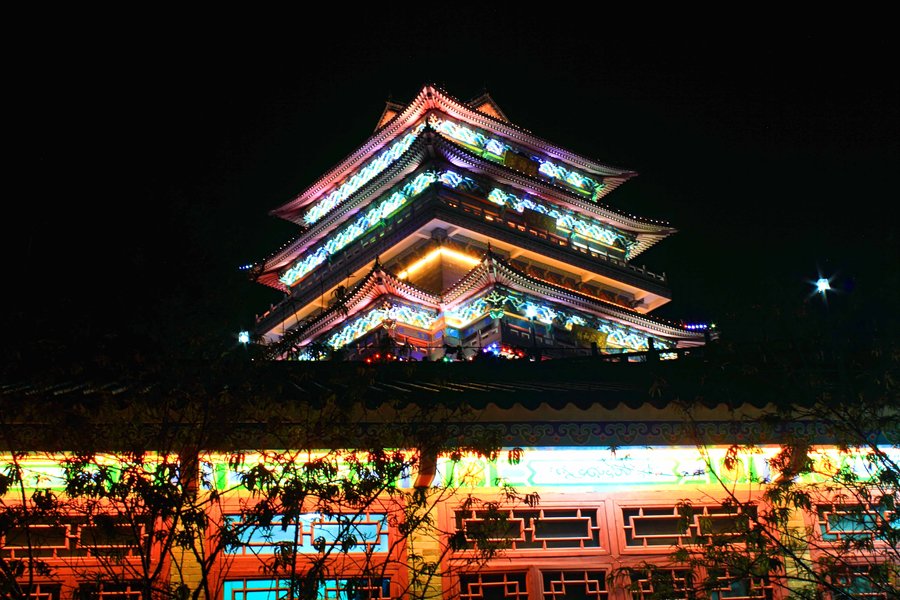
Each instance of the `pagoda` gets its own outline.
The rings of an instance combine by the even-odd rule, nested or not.
[[[332,357],[355,360],[466,360],[485,353],[542,358],[593,353],[662,352],[704,343],[704,332],[651,316],[652,311],[672,299],[665,276],[634,265],[635,257],[677,230],[663,222],[634,216],[605,204],[605,197],[637,173],[592,160],[551,143],[510,121],[488,93],[464,103],[434,85],[426,85],[408,105],[388,102],[372,136],[300,194],[271,213],[299,225],[300,233],[263,261],[245,267],[257,281],[286,293],[284,299],[256,320],[255,332],[276,359],[316,360]]]

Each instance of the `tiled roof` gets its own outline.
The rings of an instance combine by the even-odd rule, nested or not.
[[[176,364],[148,373],[129,367],[108,367],[53,377],[40,373],[0,384],[0,452],[9,451],[10,439],[39,439],[45,447],[57,446],[56,427],[74,427],[134,436],[136,445],[143,434],[185,409],[223,402],[230,410],[225,414],[209,415],[222,430],[222,439],[231,439],[232,429],[241,428],[250,444],[278,426],[289,425],[306,413],[337,404],[348,421],[335,427],[365,427],[367,423],[389,423],[406,410],[462,409],[457,421],[441,424],[449,431],[497,429],[508,444],[537,445],[691,443],[687,430],[694,426],[719,443],[749,443],[762,437],[777,442],[784,433],[801,431],[821,440],[825,432],[815,422],[790,420],[798,407],[813,407],[822,392],[838,393],[839,369],[832,363],[809,363],[814,357],[782,356],[803,366],[801,371],[751,352],[736,355],[714,345],[692,350],[678,361],[609,363],[609,357],[582,357],[542,361],[486,359],[469,362],[396,362],[370,365],[345,362],[267,362],[243,361]],[[762,412],[783,409],[779,419],[759,420]],[[684,418],[684,408],[691,408],[694,421]]]
[[[703,333],[686,330],[676,323],[631,309],[527,275],[491,252],[483,256],[481,262],[441,295],[417,287],[400,279],[389,271],[377,266],[346,292],[346,299],[301,324],[291,335],[307,343],[340,322],[351,318],[360,311],[372,305],[373,301],[381,297],[396,296],[433,308],[439,308],[445,305],[453,305],[490,286],[499,283],[519,291],[543,294],[551,300],[610,319],[631,325],[659,335],[702,343],[704,339]]]
[[[451,115],[465,120],[481,127],[491,129],[521,144],[554,156],[578,168],[585,169],[602,177],[627,178],[635,176],[636,172],[607,165],[574,153],[536,136],[526,129],[474,110],[468,104],[457,99],[434,85],[426,85],[408,105],[379,129],[359,147],[337,164],[312,185],[293,199],[271,213],[276,216],[295,221],[298,212],[332,186],[340,181],[399,134],[417,122],[430,109],[446,110]],[[602,193],[608,193],[611,188]]]
[[[561,200],[568,203],[581,212],[638,234],[638,243],[632,251],[634,257],[677,230],[662,222],[631,216],[609,206],[588,201],[563,187],[491,162],[473,154],[450,139],[441,136],[425,141],[426,132],[435,133],[428,127],[396,162],[331,210],[317,223],[265,259],[263,263],[265,272],[283,268],[313,244],[320,241],[329,233],[345,221],[348,214],[355,214],[366,201],[374,197],[386,186],[392,185],[416,168],[437,156],[459,166],[474,169],[526,189],[533,189],[546,198]]]

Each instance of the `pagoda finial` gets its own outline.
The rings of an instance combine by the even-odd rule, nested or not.
[[[373,271],[381,270],[382,266],[380,262],[379,257],[380,256],[376,255],[374,261],[373,267]]]

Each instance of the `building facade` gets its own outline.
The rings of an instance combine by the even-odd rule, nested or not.
[[[770,600],[792,597],[896,599],[896,485],[878,479],[900,456],[889,438],[850,447],[809,416],[766,425],[779,408],[759,378],[720,381],[728,363],[709,354],[710,330],[656,319],[651,312],[671,299],[665,278],[633,263],[643,251],[676,231],[669,225],[606,206],[605,197],[637,174],[580,156],[512,124],[489,94],[464,102],[427,85],[409,104],[388,103],[372,137],[274,214],[299,225],[299,234],[274,254],[245,268],[256,281],[284,292],[286,298],[258,318],[252,335],[270,361],[235,369],[206,396],[153,386],[67,382],[40,391],[26,385],[3,387],[5,418],[0,525],[0,591],[6,598],[139,600],[153,598],[245,600],[307,599],[456,598],[463,600],[655,599]],[[81,423],[86,409],[102,432],[84,438],[53,435],[44,419]],[[786,503],[771,491],[784,488],[807,499]],[[20,408],[37,397],[47,405],[38,414]]]

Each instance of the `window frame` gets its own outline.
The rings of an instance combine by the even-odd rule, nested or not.
[[[628,546],[625,534],[626,510],[640,508],[671,509],[673,517],[677,516],[676,507],[688,491],[683,488],[668,488],[643,491],[637,494],[630,490],[617,490],[600,494],[592,492],[560,493],[542,495],[540,502],[535,509],[524,506],[501,506],[502,510],[597,510],[600,548],[509,549],[503,551],[499,556],[474,570],[483,573],[526,573],[527,600],[544,600],[546,576],[555,572],[603,572],[607,580],[605,594],[607,600],[638,600],[643,596],[630,590],[631,580],[625,569],[639,570],[645,565],[654,565],[662,569],[689,573],[694,582],[706,580],[708,574],[705,570],[674,562],[669,558],[675,547],[671,545],[645,546]],[[463,550],[451,554],[443,583],[446,598],[460,598],[461,575],[468,573],[458,558],[471,557],[471,551]],[[710,510],[728,510],[726,498],[718,500],[709,490],[691,488],[691,494],[699,500],[690,503],[695,511],[693,527],[702,532],[701,521]],[[786,593],[777,582],[778,573],[767,575],[765,591],[753,598],[780,600]],[[758,511],[764,510],[766,505],[762,500],[762,491],[754,491],[742,497],[733,514],[742,515],[742,506],[749,503]],[[442,508],[442,523],[446,531],[454,533],[458,506],[446,506]],[[484,495],[483,500],[500,502],[500,498]],[[703,545],[684,544],[690,549],[692,545],[699,552]],[[700,535],[716,535],[716,531]],[[728,600],[728,596],[720,596],[721,600]],[[692,592],[693,586],[685,589]]]
[[[382,577],[390,580],[392,595],[394,589],[405,590],[408,583],[406,563],[407,557],[407,544],[402,542],[395,524],[391,523],[390,514],[401,506],[392,499],[374,501],[366,510],[346,509],[343,513],[352,516],[361,515],[384,514],[387,551],[369,554],[365,552],[344,554],[337,547],[324,562],[328,579],[374,578],[373,569]],[[282,578],[262,574],[264,569],[274,561],[275,553],[227,553],[222,551],[210,573],[211,580],[222,596],[226,581],[278,580]],[[224,520],[230,516],[239,515],[242,503],[247,500],[247,495],[238,493],[221,499],[213,518]],[[301,572],[316,561],[317,553],[298,552],[296,559],[297,571]]]

